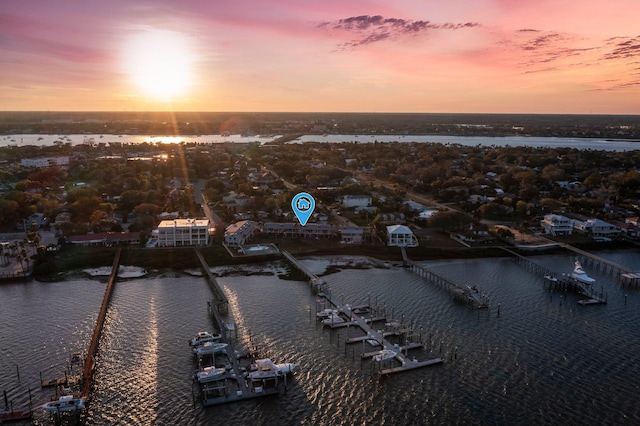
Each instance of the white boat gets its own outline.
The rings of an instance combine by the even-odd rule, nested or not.
[[[207,342],[194,348],[194,355],[201,356],[211,354],[219,354],[225,352],[228,345],[225,343]]]
[[[255,361],[252,371],[249,372],[249,378],[253,381],[257,381],[284,376],[292,372],[297,368],[297,364],[291,363],[274,364],[271,359],[267,358],[265,359],[259,359]]]
[[[226,369],[222,367],[218,368],[211,366],[213,367],[207,367],[200,371],[196,372],[195,377],[199,383],[205,383],[220,380],[224,378],[226,374]]]
[[[367,339],[366,341],[370,346],[375,347],[382,345],[377,340],[370,338],[371,339]]]
[[[331,308],[327,308],[323,310],[318,312],[316,314],[319,319],[325,319],[330,317],[331,315],[339,313],[338,312],[338,311]]]
[[[397,355],[397,352],[389,349],[382,349],[384,350],[380,350],[377,354],[373,356],[373,361],[377,362],[381,362],[392,359]]]
[[[205,331],[201,331],[194,337],[189,342],[190,346],[198,346],[203,344],[207,342],[215,342],[221,339],[223,337],[219,334],[213,335],[212,333]]]
[[[58,412],[69,411],[75,411],[80,410],[85,408],[86,398],[74,398],[73,395],[65,395],[58,398],[60,399],[49,401],[40,407],[48,411]]]
[[[574,263],[574,269],[570,276],[578,281],[579,281],[586,284],[593,284],[596,280],[588,276],[584,270],[583,269],[581,264],[577,259]]]
[[[345,323],[347,321],[337,313],[332,313],[331,315],[326,318],[322,320],[322,324],[325,325],[329,325]]]

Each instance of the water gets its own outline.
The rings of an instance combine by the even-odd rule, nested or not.
[[[289,143],[320,142],[331,142],[335,143],[350,142],[366,143],[383,142],[407,142],[457,144],[465,146],[483,146],[542,147],[587,149],[609,151],[627,151],[640,149],[639,141],[611,140],[592,138],[525,137],[521,136],[497,137],[475,136],[410,135],[336,135],[332,134],[327,136],[313,135],[304,135]],[[180,143],[242,143],[257,142],[263,144],[272,142],[281,136],[250,136],[232,135],[228,136],[214,135],[157,136],[139,135],[86,135],[82,134],[60,135],[18,134],[0,136],[0,146],[22,146],[26,145],[45,146],[51,146],[57,141],[74,145],[104,143],[127,143],[131,144],[146,143],[154,144],[161,143],[165,144]]]
[[[301,365],[282,395],[206,408],[193,404],[191,375],[195,367],[186,341],[199,330],[212,328],[205,307],[212,294],[203,278],[172,273],[120,281],[116,285],[99,350],[94,393],[88,411],[88,424],[202,424],[251,425],[298,424],[331,425],[376,424],[389,425],[428,424],[639,424],[640,409],[635,402],[640,386],[640,370],[635,366],[640,345],[640,290],[621,289],[612,277],[590,267],[584,267],[608,295],[608,305],[579,307],[577,294],[551,295],[542,286],[542,279],[507,259],[436,261],[422,263],[438,273],[462,285],[476,285],[490,298],[491,311],[471,311],[452,302],[444,291],[429,284],[402,268],[375,269],[362,258],[304,259],[305,266],[316,271],[337,271],[326,276],[333,296],[348,303],[385,305],[394,316],[422,327],[423,340],[431,342],[431,356],[443,356],[445,364],[381,378],[372,373],[370,361],[360,362],[361,345],[343,346],[347,330],[331,331],[318,326],[313,315],[316,303],[306,283],[279,279],[278,264],[252,265],[245,269],[255,275],[227,275],[218,279],[230,301],[230,320],[238,324],[238,340],[264,342],[267,355],[277,362],[293,362]],[[15,405],[26,401],[26,387],[34,387],[34,402],[41,404],[52,394],[37,388],[39,370],[47,377],[61,374],[70,353],[86,350],[105,287],[103,280],[75,279],[66,282],[5,284],[0,287],[0,386],[8,390]],[[540,256],[536,261],[558,272],[571,272],[571,256]],[[640,263],[639,252],[600,252],[602,256],[636,268]],[[47,424],[49,418],[39,409],[35,424]],[[16,365],[20,365],[20,383],[16,377]]]

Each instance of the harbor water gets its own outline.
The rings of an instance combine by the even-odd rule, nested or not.
[[[636,402],[640,384],[640,370],[636,366],[640,345],[640,290],[621,288],[613,276],[586,265],[585,269],[608,298],[607,305],[579,307],[577,294],[553,294],[543,287],[543,280],[507,258],[419,262],[460,285],[475,285],[489,298],[490,310],[473,311],[453,302],[448,294],[394,263],[377,268],[365,258],[320,257],[302,260],[307,268],[324,276],[333,297],[353,305],[371,304],[386,307],[387,316],[417,325],[432,354],[446,360],[440,365],[379,378],[369,360],[361,361],[358,345],[344,345],[347,331],[322,328],[315,319],[316,299],[306,282],[282,280],[283,264],[278,262],[213,270],[229,299],[228,320],[238,325],[234,343],[256,342],[274,362],[292,362],[300,365],[280,395],[203,408],[191,380],[196,366],[186,341],[198,331],[213,328],[206,307],[212,293],[203,277],[171,272],[117,281],[98,353],[94,390],[86,415],[86,424],[120,424],[331,425],[373,424],[388,425],[456,424],[640,424],[640,408]],[[71,353],[86,351],[107,281],[78,274],[61,283],[13,283],[0,285],[0,388],[6,389],[15,409],[26,408],[29,387],[35,405],[43,404],[55,391],[40,388],[40,378],[63,377]],[[572,256],[538,256],[535,261],[559,273],[572,271]],[[637,251],[597,253],[604,258],[638,269],[640,255]],[[49,424],[51,420],[44,411],[36,408],[34,424]]]

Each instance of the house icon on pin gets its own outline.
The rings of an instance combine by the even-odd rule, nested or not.
[[[305,198],[302,198],[297,201],[297,206],[299,210],[304,211],[310,209],[311,205],[310,201],[309,200]]]

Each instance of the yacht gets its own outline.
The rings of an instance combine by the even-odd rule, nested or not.
[[[67,411],[75,411],[80,410],[85,408],[86,398],[74,398],[73,395],[65,395],[58,398],[60,399],[49,401],[40,407],[48,411],[58,412]]]
[[[574,263],[574,269],[570,276],[576,280],[586,284],[593,284],[596,280],[588,276],[582,267],[581,263],[577,260]]]
[[[373,361],[377,362],[381,362],[392,359],[397,355],[397,352],[389,349],[382,349],[384,350],[380,350],[377,354],[373,356]]]
[[[194,337],[190,341],[190,346],[198,346],[203,344],[207,342],[214,342],[218,341],[223,337],[219,334],[214,335],[206,331],[201,331]]]
[[[347,321],[337,313],[333,313],[321,321],[323,325],[329,325],[345,323]]]
[[[325,319],[330,317],[331,315],[339,313],[338,312],[338,311],[331,308],[327,308],[323,310],[316,313],[318,319]]]
[[[225,378],[227,370],[223,367],[218,368],[213,366],[211,367],[206,367],[201,371],[196,372],[194,376],[198,381],[200,383],[205,383],[213,381],[221,380],[221,379]]]
[[[227,343],[205,342],[205,343],[193,349],[195,355],[200,356],[212,354],[219,354],[225,352],[228,345]]]
[[[270,358],[266,358],[264,359],[258,359],[252,367],[252,371],[249,372],[249,377],[252,381],[256,381],[279,377],[293,372],[297,368],[297,364],[289,363],[274,364]]]

